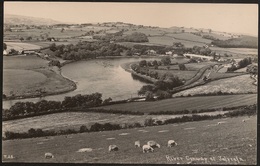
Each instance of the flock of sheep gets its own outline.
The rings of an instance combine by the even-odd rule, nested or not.
[[[147,144],[146,144],[142,146],[143,152],[144,153],[153,152],[154,150],[154,148],[160,148],[160,144],[159,144],[155,141],[148,141]],[[118,151],[119,149],[117,145],[110,145],[109,148],[109,152],[114,151]],[[177,143],[173,140],[169,140],[168,143],[168,147],[172,147],[177,145]],[[135,144],[134,144],[136,148],[142,147],[141,146],[141,145],[140,141],[135,141]]]
[[[160,148],[160,144],[159,144],[155,141],[148,141],[147,144],[143,145],[142,147],[143,153],[154,152],[154,148]],[[109,145],[109,152],[116,151],[120,150],[119,149],[117,145]],[[173,140],[169,140],[168,143],[168,147],[172,147],[177,145],[177,143]],[[49,153],[45,153],[45,158],[48,159],[54,158],[54,155],[53,154],[48,152]],[[140,141],[135,141],[134,145],[136,148],[140,148],[141,146],[141,145]]]

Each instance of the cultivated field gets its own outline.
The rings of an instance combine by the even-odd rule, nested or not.
[[[97,108],[121,110],[132,111],[137,111],[146,113],[160,111],[180,111],[186,109],[190,110],[197,109],[217,108],[230,107],[244,105],[249,105],[254,104],[256,103],[257,95],[255,94],[249,94],[245,95],[230,95],[208,96],[192,97],[178,98],[168,99],[152,102],[136,102],[132,103],[118,104],[107,106],[97,107]]]
[[[256,126],[256,115],[250,118],[246,117],[230,118],[196,122],[192,122],[162,126],[120,130],[89,133],[76,134],[65,136],[58,136],[42,138],[36,138],[17,140],[2,141],[3,155],[13,155],[14,159],[3,159],[3,162],[46,162],[93,163],[149,163],[174,164],[178,163],[182,164],[186,164],[197,158],[197,161],[193,161],[192,164],[198,163],[201,164],[239,164],[241,165],[256,164],[256,147],[257,141]],[[155,140],[161,145],[161,149],[155,149],[154,153],[143,153],[141,148],[134,148],[134,142],[139,139],[142,145],[151,140]],[[119,147],[119,151],[115,152],[108,152],[108,145],[115,144]],[[174,139],[178,145],[171,148],[167,148],[167,140]],[[54,155],[54,159],[45,159],[44,155],[47,151]],[[83,148],[90,148],[89,152],[76,152]],[[179,157],[179,160],[170,159],[166,156],[175,157]],[[239,160],[228,161],[227,158],[237,158]],[[202,156],[205,160],[199,160]],[[245,123],[241,120],[247,119]],[[218,121],[222,124],[217,125]]]
[[[205,85],[200,86],[196,87],[186,90],[179,92],[173,95],[174,97],[179,96],[185,96],[192,95],[190,96],[201,94],[216,93],[220,91],[224,93],[235,93],[233,94],[240,93],[238,94],[245,93],[257,93],[257,86],[253,85],[253,81],[254,82],[250,77],[250,75],[240,75],[242,76],[238,76],[230,78],[213,81]]]
[[[173,37],[165,36],[151,36],[153,37],[148,37],[149,41],[149,43],[156,44],[160,44],[164,45],[171,46],[174,44],[172,43],[181,42],[185,47],[192,48],[194,46],[204,46],[205,44],[203,43],[191,41],[189,41],[178,39],[174,39]]]
[[[205,44],[207,43],[211,43],[212,41],[208,39],[205,39],[200,36],[197,36],[193,34],[189,33],[181,33],[177,34],[168,34],[166,35],[177,39],[184,40],[192,41],[196,42],[205,43]]]

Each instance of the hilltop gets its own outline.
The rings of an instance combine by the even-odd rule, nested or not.
[[[50,25],[62,23],[60,22],[52,19],[44,18],[33,17],[17,15],[5,14],[4,17],[4,24],[19,25],[19,24],[32,25]]]

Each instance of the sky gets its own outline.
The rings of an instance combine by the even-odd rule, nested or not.
[[[209,28],[213,30],[219,31],[257,35],[258,33],[258,4],[207,4],[175,3],[111,3],[77,2],[4,2],[4,14],[11,14],[35,17],[48,18],[63,22],[74,23],[78,23],[117,22],[117,21],[142,25],[165,27],[179,26],[199,28]]]

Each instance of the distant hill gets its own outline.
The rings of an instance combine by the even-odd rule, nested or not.
[[[225,40],[217,40],[212,42],[212,44],[218,46],[218,47],[231,48],[258,48],[258,39],[257,37],[249,36],[242,36],[238,38],[236,38]]]
[[[17,15],[5,14],[4,17],[4,24],[19,25],[19,24],[32,25],[49,25],[56,24],[60,24],[63,22],[56,21],[51,19],[45,18],[41,18],[25,16]]]

